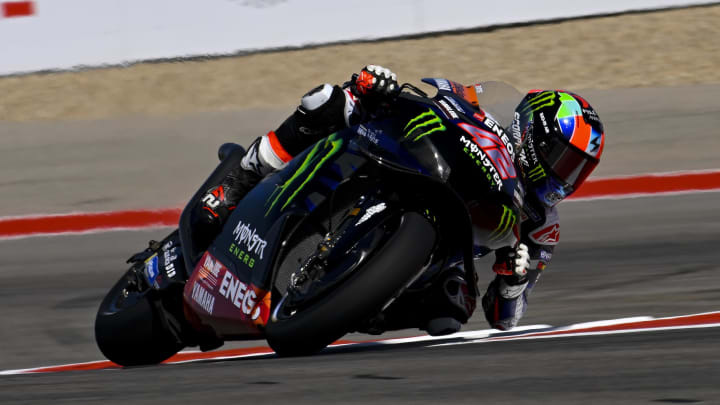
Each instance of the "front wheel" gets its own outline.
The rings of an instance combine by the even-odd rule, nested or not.
[[[183,348],[182,344],[167,330],[158,313],[155,300],[151,299],[148,289],[139,288],[139,282],[136,278],[132,268],[126,275],[122,277],[108,293],[101,304],[97,314],[95,325],[95,335],[98,346],[102,353],[110,360],[122,366],[132,366],[158,363],[170,357]]]
[[[280,355],[285,356],[310,354],[320,350],[341,337],[366,318],[378,312],[404,287],[416,276],[426,262],[434,245],[436,234],[434,228],[421,214],[409,212],[402,215],[399,223],[385,244],[379,248],[368,261],[324,297],[318,300],[308,307],[282,317],[273,316],[268,323],[266,329],[266,337],[271,348]],[[283,300],[275,308],[274,314],[282,311]]]

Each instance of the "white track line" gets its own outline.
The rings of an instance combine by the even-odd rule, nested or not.
[[[399,345],[412,343],[437,342],[426,346],[427,348],[471,344],[524,340],[590,336],[650,332],[704,328],[720,327],[720,322],[716,321],[707,323],[694,323],[685,325],[667,326],[631,327],[643,322],[668,321],[707,315],[720,315],[720,312],[706,312],[692,315],[657,318],[645,316],[615,319],[574,324],[564,327],[552,327],[548,325],[531,325],[519,327],[507,332],[489,329],[462,332],[451,335],[434,337],[426,335],[402,338],[395,338],[373,341],[334,345],[324,350],[331,351],[341,347],[384,345]],[[253,353],[237,355],[225,355],[220,350],[217,357],[176,361],[164,364],[178,364],[259,357],[271,355],[273,353]],[[90,362],[0,371],[0,375],[34,374],[50,367],[69,367],[105,363],[105,361]],[[617,329],[610,330],[585,331],[589,328],[608,327],[617,325]]]

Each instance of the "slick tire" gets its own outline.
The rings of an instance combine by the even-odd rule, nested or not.
[[[128,285],[126,277],[123,277],[111,290],[102,302],[97,314],[95,325],[95,338],[100,351],[110,360],[122,366],[130,366],[154,364],[159,363],[175,354],[183,347],[164,326],[157,315],[150,299],[147,295],[131,291],[127,297],[123,297],[123,291]]]
[[[415,276],[425,263],[430,254],[435,242],[436,234],[434,228],[424,217],[417,213],[411,212],[402,215],[400,222],[395,231],[366,264],[330,293],[308,308],[302,310],[288,318],[273,320],[272,316],[266,327],[266,338],[271,348],[280,356],[291,356],[306,355],[317,352],[341,337],[366,318],[376,313]]]

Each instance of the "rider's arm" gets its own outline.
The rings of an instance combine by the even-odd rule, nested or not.
[[[543,213],[536,218],[529,217],[522,223],[521,230],[521,242],[528,246],[528,250],[530,258],[530,266],[528,270],[529,288],[533,287],[541,273],[549,263],[552,257],[554,248],[559,241],[559,230],[560,228],[558,212],[556,207],[544,209]]]
[[[515,327],[527,309],[528,295],[536,283],[542,271],[550,260],[554,246],[559,238],[559,228],[557,210],[552,208],[538,213],[525,209],[528,218],[523,220],[519,231],[520,239],[517,245],[496,250],[496,262],[492,269],[498,274],[488,287],[482,301],[485,316],[492,328],[507,330]]]

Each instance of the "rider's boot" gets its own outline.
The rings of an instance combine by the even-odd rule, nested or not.
[[[474,311],[476,304],[475,298],[470,294],[464,271],[456,266],[448,270],[447,274],[436,290],[432,293],[432,307],[430,310],[430,318],[423,329],[433,336],[438,336],[451,334],[459,331],[462,325],[466,323]]]
[[[220,231],[239,201],[266,175],[274,170],[281,169],[291,158],[280,145],[274,132],[271,132],[266,135],[255,140],[244,155],[239,166],[231,170],[219,184],[210,188],[194,208],[191,217],[191,226],[193,230],[193,244],[200,250],[205,250],[209,244]]]

